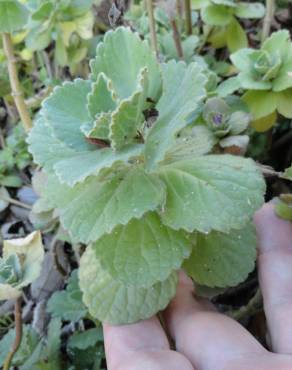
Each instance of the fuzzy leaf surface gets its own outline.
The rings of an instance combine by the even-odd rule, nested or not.
[[[214,230],[226,232],[233,228],[239,228],[246,223],[253,214],[263,204],[263,195],[265,188],[265,183],[256,165],[252,160],[228,155],[210,155],[202,157],[197,157],[192,160],[186,160],[174,163],[160,168],[159,173],[167,188],[167,195],[166,204],[161,215],[163,223],[175,229],[183,229],[190,232],[194,231],[207,232]]]
[[[139,286],[148,287],[159,281],[163,281],[170,275],[172,271],[180,268],[183,260],[189,256],[191,251],[191,243],[186,237],[185,233],[181,231],[176,231],[162,224],[160,219],[157,213],[152,212],[145,215],[140,219],[132,219],[128,224],[119,226],[114,229],[111,234],[105,234],[92,245],[103,269],[109,272],[112,278],[125,284],[133,284]]]
[[[206,235],[198,233],[196,244],[193,248],[191,256],[184,264],[184,268],[189,275],[198,283],[209,287],[218,287],[222,288],[227,287],[234,286],[245,280],[250,272],[254,269],[256,256],[256,238],[255,229],[252,224],[248,224],[240,230],[232,230],[227,234],[213,231]]]
[[[80,262],[79,273],[79,280],[81,289],[83,292],[83,299],[88,308],[91,315],[97,318],[101,321],[116,325],[136,322],[141,319],[147,319],[166,307],[170,300],[175,294],[177,283],[177,273],[172,273],[164,282],[159,282],[149,288],[144,288],[140,286],[130,285],[124,285],[120,282],[114,279],[102,268],[93,248],[88,247],[82,257]]]
[[[176,138],[177,133],[186,126],[186,118],[197,108],[199,103],[203,100],[206,95],[205,86],[207,79],[203,74],[200,66],[196,63],[192,63],[187,66],[184,62],[179,62],[171,61],[163,65],[162,74],[164,91],[156,107],[159,113],[159,117],[150,131],[146,139],[145,155],[148,169],[153,169],[157,163],[163,160],[166,152],[170,149]]]
[[[112,82],[114,89],[120,99],[125,99],[131,96],[136,89],[138,76],[141,69],[146,67],[149,74],[149,83],[147,91],[147,96],[155,101],[159,98],[161,83],[160,70],[155,56],[151,50],[147,41],[142,41],[137,33],[133,33],[130,28],[120,27],[115,30],[107,32],[102,43],[98,44],[96,57],[91,63],[92,79],[96,80],[102,71]]]
[[[58,209],[61,222],[65,229],[69,231],[73,239],[86,243],[97,240],[102,234],[111,232],[116,225],[122,224],[126,224],[133,218],[140,218],[145,212],[154,210],[164,203],[165,197],[165,188],[163,183],[154,175],[148,175],[139,167],[134,167],[133,169],[116,173],[108,180],[101,181],[96,177],[90,177],[84,182],[71,188],[65,185],[61,185],[58,181],[54,180],[48,185],[46,197],[50,199]]]

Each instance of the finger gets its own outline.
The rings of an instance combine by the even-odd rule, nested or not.
[[[258,261],[260,282],[264,300],[264,306],[274,351],[285,354],[292,354],[292,226],[290,222],[282,220],[275,215],[273,204],[266,204],[261,210],[256,213],[255,220],[259,242],[259,254]]]
[[[167,370],[171,369],[176,370],[194,370],[189,361],[180,354],[169,349],[169,344],[166,336],[157,318],[156,317],[144,321],[129,325],[115,326],[104,324],[104,337],[106,354],[108,370]]]
[[[194,297],[193,283],[190,279],[183,275],[180,281],[176,296],[168,308],[165,313],[165,319],[170,332],[175,341],[177,349],[180,353],[184,354],[198,370],[220,369],[224,368],[229,363],[248,354],[248,356],[266,354],[267,352],[245,329],[236,322],[230,318],[217,312],[206,300],[202,300]]]

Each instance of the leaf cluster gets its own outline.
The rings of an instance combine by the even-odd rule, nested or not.
[[[200,275],[200,282],[212,287],[233,285],[244,279],[254,266],[255,252],[254,229],[248,225],[254,212],[262,203],[265,186],[261,175],[252,160],[234,156],[208,154],[214,146],[191,124],[189,133],[183,132],[190,123],[190,119],[207,97],[206,85],[208,81],[203,69],[196,61],[189,64],[172,60],[159,65],[148,44],[127,28],[120,27],[113,31],[107,32],[102,43],[98,45],[96,57],[91,63],[91,75],[89,80],[78,79],[56,88],[50,97],[44,101],[39,118],[28,139],[33,158],[46,172],[46,183],[42,196],[48,207],[55,208],[62,225],[69,233],[73,241],[88,244],[87,248],[81,260],[78,275],[84,301],[93,317],[116,324],[130,322],[149,317],[166,306],[175,293],[177,280],[176,272],[196,252],[202,258],[207,269],[198,273],[196,264],[188,263],[186,268],[191,276]],[[230,258],[236,258],[235,242],[244,239],[241,269],[229,267],[223,280],[216,270],[222,267],[221,259],[213,257],[218,253],[226,263],[232,265]],[[205,247],[206,241],[213,237],[224,242],[227,249]],[[240,118],[243,126],[238,132],[244,131],[246,119],[243,114]]]

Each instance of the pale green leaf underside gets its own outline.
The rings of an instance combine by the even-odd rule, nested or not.
[[[162,69],[163,85],[164,90],[161,98],[156,107],[159,112],[159,116],[146,139],[145,155],[148,169],[153,169],[157,163],[163,160],[166,152],[169,150],[175,140],[177,134],[182,128],[186,126],[186,118],[194,111],[205,96],[206,92],[204,87],[207,81],[206,77],[202,73],[201,67],[196,63],[192,63],[188,65],[182,62],[171,61],[163,65]]]
[[[13,0],[0,0],[0,32],[13,33],[11,32],[17,31],[24,27],[27,21],[28,17],[28,12],[26,8],[19,1]]]
[[[89,124],[85,124],[81,127],[81,131],[89,138],[95,138],[103,140],[109,140],[109,128],[111,121],[112,112],[104,112],[97,115],[95,120]]]
[[[126,224],[133,218],[140,218],[146,212],[156,209],[164,203],[165,197],[165,189],[164,185],[158,178],[153,175],[148,175],[139,167],[135,167],[128,171],[117,172],[110,180],[99,181],[97,177],[90,177],[81,184],[71,188],[67,186],[51,180],[45,194],[46,197],[51,200],[58,209],[59,214],[62,225],[67,230],[75,240],[86,243],[96,240],[104,234],[111,232],[114,227],[120,224]]]
[[[154,54],[151,50],[147,41],[142,41],[137,33],[133,33],[130,28],[120,27],[115,30],[107,32],[102,43],[98,44],[96,58],[91,62],[92,78],[97,80],[98,74],[102,72],[112,81],[114,89],[120,99],[124,99],[130,97],[136,89],[137,82],[137,78],[141,69],[146,67],[149,73],[149,83],[147,91],[147,97],[151,98],[156,101],[159,97],[161,85],[161,80],[159,67]]]
[[[157,283],[149,288],[138,287],[134,285],[125,285],[113,279],[106,271],[102,269],[94,251],[91,247],[88,247],[82,257],[80,262],[79,275],[80,286],[83,293],[83,299],[88,308],[91,315],[97,318],[101,321],[116,325],[130,323],[149,318],[159,311],[165,308],[171,299],[175,294],[177,282],[177,274],[173,273],[165,281]]]
[[[214,230],[226,232],[233,228],[239,228],[246,223],[253,214],[263,203],[263,195],[265,188],[265,183],[255,163],[250,159],[227,155],[209,155],[204,157],[197,157],[192,160],[181,161],[159,168],[160,176],[167,186],[167,196],[166,205],[161,215],[163,223],[175,229],[184,229],[190,232],[197,230],[203,232]]]
[[[226,234],[214,231],[207,235],[201,234],[197,234],[197,242],[193,249],[191,257],[185,262],[183,267],[186,271],[194,280],[200,284],[211,287],[227,287],[234,286],[245,280],[250,272],[254,269],[256,256],[256,238],[255,229],[252,224],[248,224],[240,230],[233,230]]]
[[[148,213],[140,219],[133,219],[126,225],[122,225],[115,228],[111,234],[106,234],[94,243],[93,247],[102,267],[116,280],[126,284],[148,287],[159,281],[163,281],[169,276],[171,272],[180,268],[183,260],[189,256],[191,251],[191,243],[186,237],[185,233],[181,231],[176,231],[162,224],[160,219],[157,213]]]

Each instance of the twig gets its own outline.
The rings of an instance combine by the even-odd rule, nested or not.
[[[183,59],[183,50],[182,48],[180,36],[175,19],[171,19],[170,21],[173,33],[173,37],[178,56],[181,59]]]
[[[192,19],[191,4],[191,0],[185,0],[185,18],[187,34],[190,35],[192,34]]]
[[[272,22],[274,18],[275,6],[275,0],[266,0],[266,13],[263,22],[263,27],[262,32],[261,43],[263,43],[268,36],[269,36]]]
[[[151,40],[151,45],[157,57],[158,57],[159,53],[158,51],[158,47],[156,31],[154,13],[153,0],[145,0],[146,2],[147,11],[149,20],[149,24]]]
[[[22,337],[22,322],[21,301],[21,297],[20,297],[16,299],[14,312],[15,328],[15,339],[11,349],[6,358],[3,366],[3,370],[9,370],[14,356],[18,349],[21,343]]]
[[[25,103],[20,83],[18,77],[18,73],[16,64],[16,60],[14,54],[13,45],[10,33],[2,33],[4,51],[7,58],[8,66],[8,70],[11,88],[12,90],[12,95],[14,99],[20,118],[26,131],[30,130],[32,126],[32,121]]]
[[[27,209],[31,210],[32,208],[33,207],[27,204],[17,200],[10,197],[6,197],[1,195],[0,198],[1,199],[4,201],[17,206]]]

